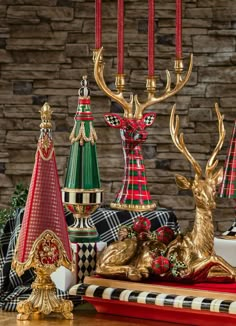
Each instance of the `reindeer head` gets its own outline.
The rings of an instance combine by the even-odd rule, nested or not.
[[[216,186],[222,181],[223,175],[223,167],[215,171],[218,162],[215,158],[217,154],[222,147],[225,135],[225,131],[223,121],[224,117],[220,114],[218,105],[215,103],[215,108],[218,119],[219,140],[210,158],[207,163],[205,171],[205,179],[203,176],[202,170],[198,162],[195,160],[186,147],[182,132],[178,137],[179,129],[179,116],[177,115],[175,120],[175,106],[173,107],[170,120],[170,131],[173,141],[176,146],[180,151],[192,165],[195,171],[195,175],[194,179],[189,179],[185,177],[180,175],[176,175],[176,182],[179,187],[183,189],[190,189],[192,190],[196,205],[199,208],[208,209],[210,210],[215,208],[215,202]]]
[[[119,128],[122,132],[121,133],[122,140],[127,143],[131,145],[135,146],[142,143],[146,141],[148,133],[145,129],[150,126],[154,123],[156,117],[156,113],[148,113],[144,115],[143,115],[142,119],[138,120],[134,118],[123,118],[117,114],[116,114],[109,113],[104,115],[105,120],[107,124],[111,127],[115,128]]]

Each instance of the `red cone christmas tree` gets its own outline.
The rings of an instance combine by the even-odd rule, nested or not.
[[[18,274],[22,275],[24,271],[32,267],[34,268],[37,276],[35,281],[32,285],[33,290],[31,296],[25,301],[19,303],[17,307],[19,314],[17,319],[27,319],[32,312],[42,312],[47,314],[52,311],[61,312],[66,318],[71,319],[72,317],[71,311],[73,307],[71,301],[58,299],[55,294],[55,285],[51,282],[50,274],[60,266],[64,266],[71,269],[72,265],[72,257],[63,207],[59,182],[57,171],[51,128],[51,117],[52,111],[49,105],[45,103],[40,112],[42,121],[40,125],[41,131],[36,152],[35,161],[33,172],[21,228],[16,248],[13,266]]]

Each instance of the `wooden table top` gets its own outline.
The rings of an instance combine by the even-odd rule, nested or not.
[[[53,326],[58,326],[58,321],[60,322],[60,326],[124,326],[164,326],[179,325],[160,321],[160,322],[149,320],[140,319],[118,316],[106,314],[100,314],[95,311],[90,305],[86,304],[82,305],[75,309],[74,314],[74,320],[68,320],[64,319],[62,315],[58,314],[52,313],[47,316],[41,316],[35,317],[26,321],[19,321],[16,319],[17,313],[15,312],[0,312],[0,325],[3,326]]]

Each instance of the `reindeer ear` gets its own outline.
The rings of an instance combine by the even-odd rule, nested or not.
[[[152,112],[153,113],[148,113],[143,116],[142,120],[145,125],[145,128],[151,126],[154,122],[156,117],[156,113]]]
[[[223,167],[221,168],[213,175],[213,179],[215,180],[216,185],[218,185],[222,182],[223,178]]]
[[[104,118],[106,123],[111,127],[116,128],[122,128],[123,124],[124,121],[122,117],[121,118],[118,114],[106,113],[108,114],[104,114]]]
[[[183,176],[177,174],[176,176],[175,174],[175,178],[176,184],[177,184],[179,188],[184,189],[190,189],[192,184],[190,180]]]

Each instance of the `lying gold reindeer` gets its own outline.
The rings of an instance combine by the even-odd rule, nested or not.
[[[186,266],[177,277],[168,272],[161,276],[165,280],[173,280],[197,282],[235,282],[235,269],[222,258],[216,255],[214,251],[214,229],[212,217],[212,210],[216,207],[215,198],[217,185],[222,181],[223,172],[222,168],[215,170],[219,160],[215,160],[217,154],[220,150],[224,142],[225,132],[223,121],[223,117],[219,111],[218,105],[216,103],[215,108],[218,120],[219,140],[210,158],[207,163],[205,171],[205,178],[203,178],[202,170],[199,164],[187,150],[182,132],[178,137],[179,129],[179,119],[178,114],[175,119],[175,106],[173,107],[170,119],[170,131],[173,142],[194,168],[195,176],[193,180],[180,175],[176,175],[176,183],[180,188],[192,190],[196,206],[196,214],[193,229],[184,235],[178,235],[167,247],[156,240],[152,240],[140,242],[137,238],[127,238],[124,228],[119,240],[108,246],[103,252],[98,260],[96,273],[108,277],[116,277],[138,281],[149,276],[152,272],[153,250],[160,253],[164,250],[167,258],[174,257]]]
[[[184,142],[183,133],[178,136],[179,128],[179,117],[175,115],[175,106],[173,107],[170,120],[170,131],[174,144],[192,165],[195,172],[195,176],[193,180],[188,179],[180,175],[176,175],[176,182],[179,187],[183,189],[191,189],[192,191],[196,206],[196,212],[194,224],[192,231],[184,235],[180,235],[173,241],[169,245],[167,251],[167,257],[171,254],[175,253],[178,259],[184,262],[187,267],[182,273],[182,277],[196,282],[207,281],[235,281],[235,269],[222,258],[216,255],[214,251],[214,229],[212,217],[212,211],[216,206],[215,200],[216,190],[216,186],[222,182],[223,174],[223,168],[216,170],[218,160],[215,160],[217,154],[220,150],[223,144],[225,136],[225,131],[223,121],[223,117],[220,113],[218,105],[214,104],[218,120],[219,140],[211,156],[206,165],[205,172],[205,179],[203,176],[202,170],[199,164],[188,151]]]

